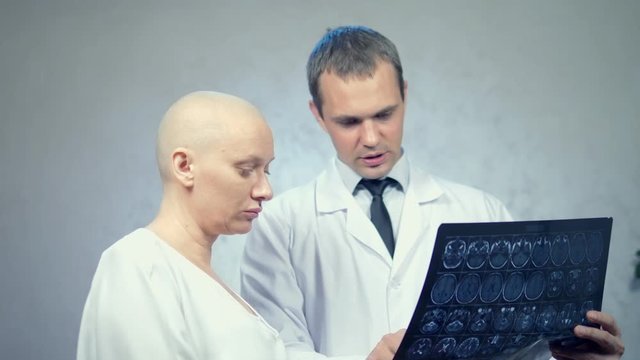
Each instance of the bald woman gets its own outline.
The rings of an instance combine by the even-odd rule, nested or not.
[[[163,197],[157,217],[146,228],[139,228],[115,243],[102,254],[84,309],[78,343],[77,359],[285,359],[285,349],[277,333],[239,296],[224,284],[211,267],[211,247],[219,234],[237,234],[249,232],[254,219],[259,216],[262,202],[271,199],[272,193],[267,177],[274,151],[271,131],[258,110],[246,101],[230,95],[211,92],[194,92],[180,99],[168,109],[159,127],[156,150],[158,166],[163,185]]]

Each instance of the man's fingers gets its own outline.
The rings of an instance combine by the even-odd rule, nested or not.
[[[383,360],[392,359],[394,354],[392,353],[386,344],[385,344],[381,341],[368,356],[365,360]]]
[[[601,348],[604,353],[612,353],[615,349],[612,343],[614,337],[610,334],[600,329],[595,328],[586,326],[577,326],[574,330],[575,336],[593,341]]]
[[[614,336],[608,332],[600,329],[584,326],[577,326],[574,330],[575,335],[581,338],[588,339],[595,342],[599,347],[601,352],[607,354],[622,354],[624,351],[624,346],[620,337]]]
[[[598,311],[590,310],[592,311],[587,312],[587,319],[590,321],[601,325],[602,329],[608,332],[614,336],[621,336],[621,331],[616,322],[614,318],[610,315],[606,313]]]
[[[396,353],[399,347],[406,332],[406,329],[402,329],[397,331],[397,332],[393,334],[393,341],[390,347],[394,355]]]
[[[370,354],[367,358],[367,360],[381,360],[392,359],[397,351],[400,344],[405,334],[406,329],[402,329],[396,332],[384,335]]]

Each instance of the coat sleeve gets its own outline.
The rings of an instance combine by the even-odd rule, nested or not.
[[[126,255],[114,250],[103,254],[94,277],[84,310],[79,333],[77,360],[96,360],[119,359],[123,360],[152,359],[195,359],[191,348],[188,344],[184,321],[180,309],[176,286],[166,268],[159,268],[150,263],[138,263]]]
[[[290,360],[301,360],[331,359],[340,360],[363,360],[367,355],[343,357],[328,357],[316,352],[313,340],[305,316],[304,302],[306,296],[298,283],[290,255],[294,231],[291,223],[296,221],[280,209],[275,207],[267,207],[255,223],[247,238],[241,265],[241,295],[278,331],[285,344]],[[296,239],[297,242],[305,239]]]

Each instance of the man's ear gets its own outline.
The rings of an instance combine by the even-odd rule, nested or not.
[[[172,171],[178,182],[182,183],[186,187],[192,187],[194,182],[193,163],[193,158],[192,153],[188,149],[182,148],[176,148],[172,154]]]
[[[404,82],[403,94],[404,92],[404,101],[406,104],[408,93],[408,83],[406,79]]]
[[[316,120],[325,132],[327,132],[326,126],[325,122],[320,113],[320,111],[313,100],[309,100],[309,107]]]

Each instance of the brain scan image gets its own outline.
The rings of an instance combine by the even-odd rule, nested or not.
[[[520,296],[522,294],[525,282],[524,276],[522,272],[511,272],[505,282],[503,293],[503,298],[508,302],[512,302],[517,300]]]
[[[521,334],[517,334],[509,337],[507,341],[506,347],[509,348],[513,348],[511,349],[517,350],[529,344],[531,339],[527,336]]]
[[[554,237],[551,247],[551,259],[554,265],[559,266],[563,265],[567,259],[569,254],[569,243],[568,236],[563,234],[559,234]]]
[[[461,342],[455,351],[455,356],[460,359],[467,359],[472,357],[477,351],[479,347],[480,343],[479,339],[476,337],[470,337]]]
[[[577,296],[582,291],[584,278],[583,280],[582,270],[578,269],[573,269],[568,272],[566,288],[566,292],[568,296],[573,297]]]
[[[451,274],[443,274],[436,282],[432,290],[431,296],[433,303],[438,304],[444,304],[450,301],[455,293],[457,281],[455,275]]]
[[[590,296],[594,294],[597,290],[597,284],[600,278],[600,276],[598,268],[593,267],[586,270],[586,276],[584,290],[585,295]]]
[[[500,332],[506,332],[510,330],[512,326],[515,319],[515,307],[502,307],[495,311],[494,312],[493,327],[495,331]]]
[[[424,360],[428,359],[431,350],[432,344],[431,340],[427,338],[420,338],[412,344],[407,353],[410,360]]]
[[[464,257],[466,249],[466,245],[464,241],[459,239],[451,241],[446,245],[443,256],[443,266],[447,269],[452,269],[456,268],[464,261]]]
[[[521,268],[529,261],[531,254],[532,247],[531,240],[525,236],[521,236],[516,239],[512,246],[511,253],[511,261],[512,265],[516,268]]]
[[[473,270],[481,268],[485,263],[488,257],[490,248],[489,246],[489,242],[485,240],[473,240],[469,245],[467,251],[467,264],[468,268]]]
[[[420,330],[424,334],[434,334],[438,333],[444,324],[446,320],[447,316],[447,312],[442,309],[438,308],[436,309],[430,310],[425,313],[422,320],[422,324]]]
[[[509,259],[509,255],[510,245],[508,241],[504,237],[500,237],[492,242],[489,255],[489,263],[493,269],[500,269],[506,264]]]
[[[475,273],[470,273],[463,276],[458,285],[456,293],[456,298],[459,303],[465,304],[469,303],[475,299],[477,295],[480,288],[481,282],[480,276]]]
[[[504,347],[501,352],[501,354],[506,355],[510,355],[515,353],[522,348],[526,347],[528,345],[532,342],[532,339],[528,336],[521,334],[516,334],[514,335],[508,336]]]
[[[502,291],[503,283],[503,279],[501,274],[497,272],[488,274],[481,286],[480,297],[483,302],[488,303],[493,302],[498,299]]]
[[[587,258],[590,263],[596,263],[600,258],[602,254],[603,250],[603,243],[602,234],[599,232],[590,232],[587,238],[587,246],[586,248]]]
[[[556,298],[561,294],[564,287],[564,275],[562,271],[554,271],[549,274],[548,284],[547,291],[547,296],[550,298]]]
[[[591,310],[594,310],[594,306],[593,301],[588,300],[590,301],[585,301],[582,305],[580,311],[580,316],[581,320],[580,322],[584,324],[585,323],[587,322],[586,317],[586,313]]]
[[[569,330],[574,323],[579,319],[579,313],[577,312],[573,303],[565,304],[557,315],[556,322],[556,331],[562,331]]]
[[[486,332],[491,323],[492,317],[492,309],[487,307],[481,307],[477,309],[470,322],[469,329],[472,332],[477,333]]]
[[[450,334],[460,333],[466,326],[468,324],[470,315],[470,310],[464,309],[457,309],[451,312],[448,319],[447,318],[447,323],[445,327],[446,332]]]
[[[456,348],[457,343],[454,337],[447,337],[442,339],[437,343],[433,349],[433,355],[437,358],[450,358],[453,354]]]
[[[486,338],[486,340],[481,349],[479,353],[484,356],[492,355],[498,353],[502,348],[505,342],[506,338],[502,335],[494,335]]]
[[[536,267],[542,267],[546,265],[549,259],[551,247],[551,244],[545,236],[538,236],[535,241],[533,245],[532,254],[531,256],[532,262]]]
[[[545,287],[545,274],[541,271],[536,271],[531,273],[525,286],[525,297],[529,300],[536,300],[540,298],[544,291]]]
[[[601,309],[603,289],[610,239],[611,218],[605,218],[607,226],[574,220],[491,223],[471,223],[443,224],[439,229],[425,281],[417,306],[401,345],[394,360],[429,360],[433,359],[466,360],[501,360],[527,357],[526,348],[538,340],[550,341],[559,340],[572,342],[574,325],[589,324],[585,314],[592,309]],[[443,231],[446,226],[452,230]]]
[[[538,331],[546,332],[550,332],[554,330],[554,326],[557,313],[556,308],[552,305],[546,305],[538,316],[536,323],[536,328],[537,326]]]
[[[532,306],[524,306],[518,313],[515,320],[514,327],[514,331],[520,333],[524,333],[531,332],[534,328],[537,314],[536,313],[536,305]]]
[[[584,259],[586,255],[586,236],[582,231],[573,235],[570,242],[570,260],[573,265],[577,265],[581,263]]]

